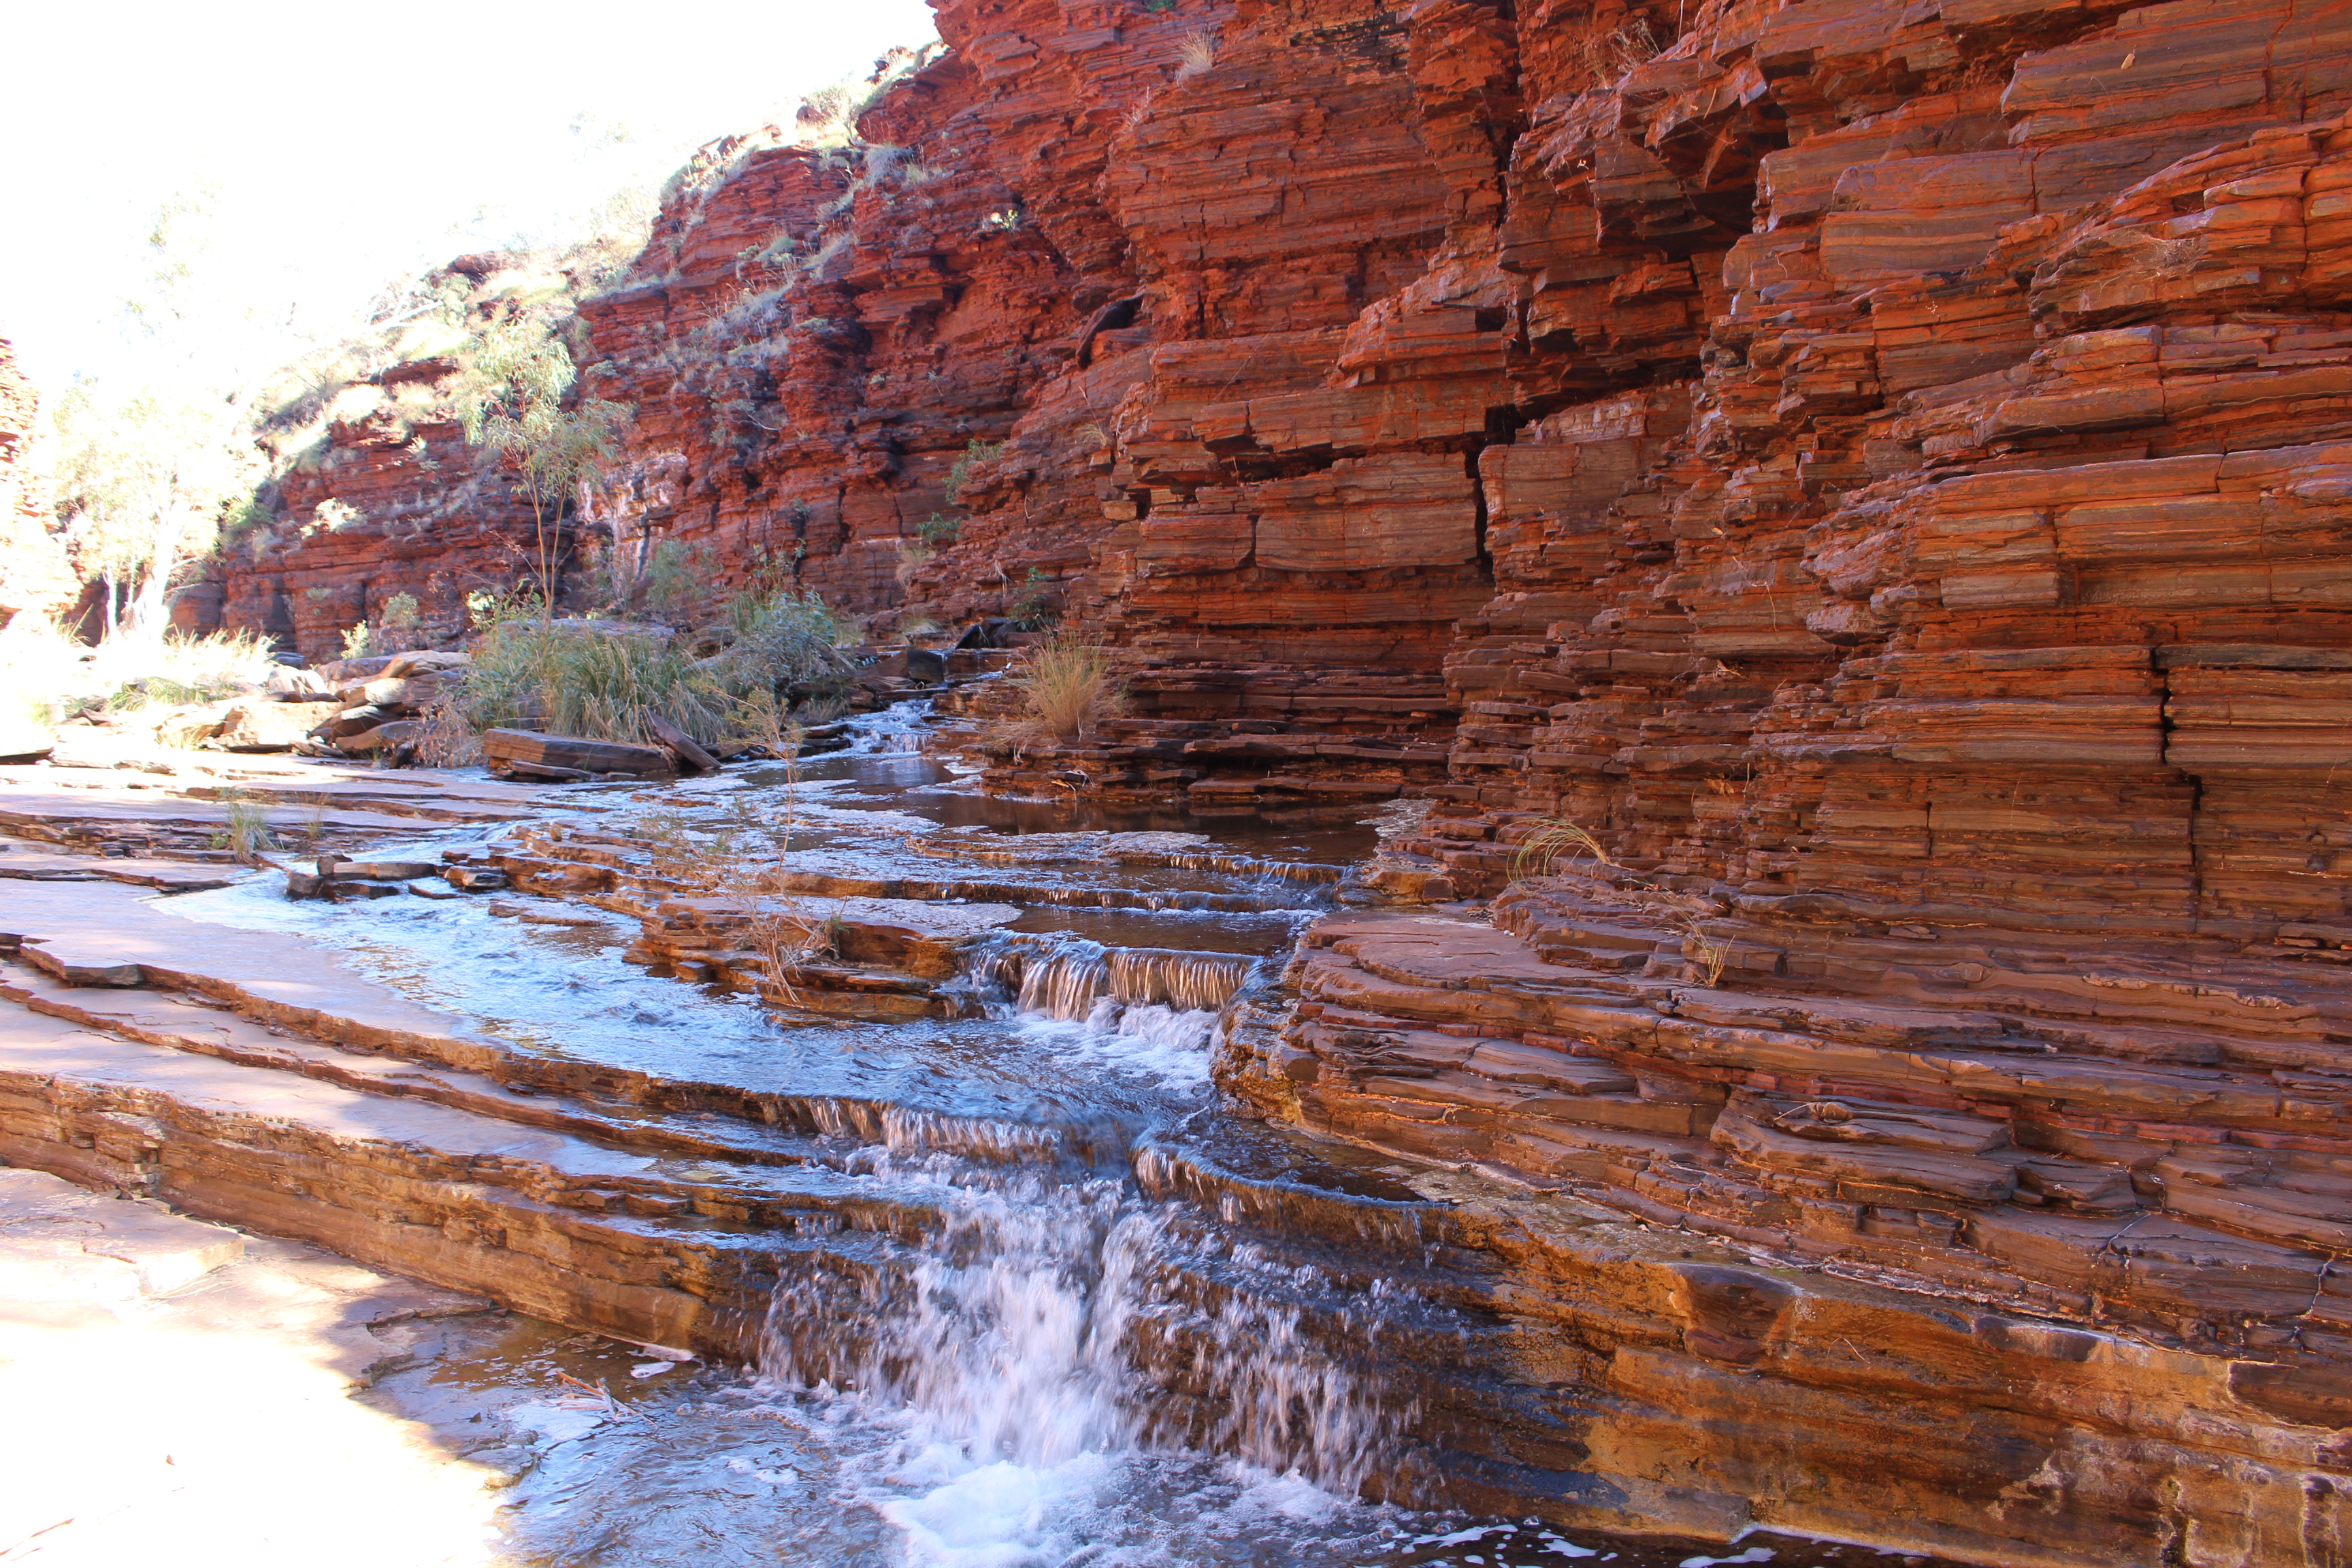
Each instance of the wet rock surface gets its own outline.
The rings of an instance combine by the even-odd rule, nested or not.
[[[1609,1531],[1722,1542],[1760,1527],[1985,1563],[2168,1561],[2324,1563],[2337,1437],[2332,1366],[2263,1318],[2306,1334],[2324,1270],[2299,1275],[2211,1221],[2113,1207],[2127,1191],[1932,1102],[1729,1079],[1703,1096],[1669,1050],[1807,1049],[1790,1018],[1767,1028],[1691,982],[1546,955],[1511,910],[1339,909],[1374,831],[1113,815],[988,799],[908,744],[905,714],[866,721],[841,757],[670,784],[574,788],[527,816],[373,835],[370,869],[499,870],[513,890],[324,903],[288,901],[279,875],[169,899],[110,882],[0,881],[0,923],[17,942],[0,1002],[0,1158],[335,1251],[581,1331],[697,1353],[707,1364],[625,1379],[610,1348],[546,1351],[556,1331],[486,1329],[481,1356],[572,1375],[533,1437],[486,1433],[518,1487],[509,1540],[550,1555],[680,1541],[739,1517],[765,1521],[743,1561],[804,1561],[816,1547],[925,1563],[983,1542],[1043,1554],[1107,1542],[1136,1562],[1463,1562],[1476,1545],[1393,1510],[1440,1505],[1539,1523],[1478,1552],[1485,1563],[1618,1552],[1622,1562],[1806,1561],[1829,1550],[1774,1542],[1652,1549]],[[1718,1192],[1749,1168],[1786,1184],[1873,1184],[1859,1232],[1717,1226],[1647,1195],[1681,1178]],[[1867,1059],[1940,1060],[1884,1008],[1831,1036]],[[741,940],[761,910],[792,910],[828,945],[783,949]],[[2059,1247],[2099,1227],[2091,1303],[2064,1294]],[[2007,1212],[2014,1264],[1966,1267],[1986,1218]],[[1220,1115],[1211,1072],[1271,1121]],[[2271,1307],[2301,1279],[2304,1319]]]

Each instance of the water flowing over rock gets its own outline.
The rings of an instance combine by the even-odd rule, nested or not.
[[[1185,826],[1382,805],[1379,853],[1357,870],[1091,829],[785,856],[769,892],[865,908],[831,957],[756,952],[746,902],[667,896],[625,833],[521,835],[496,858],[518,887],[641,920],[640,959],[832,1016],[948,1029],[994,1005],[1097,1053],[1115,1027],[1201,1060],[1281,1149],[1301,1130],[1378,1179],[1373,1195],[1068,1118],[962,1115],[848,1095],[709,1098],[798,1136],[864,1138],[923,1188],[845,1219],[832,1192],[769,1202],[806,1231],[715,1256],[667,1239],[680,1298],[599,1295],[607,1320],[762,1356],[780,1377],[896,1391],[971,1442],[1045,1456],[1145,1436],[1127,1379],[1150,1375],[1188,1438],[1349,1481],[1335,1458],[1381,1412],[1376,1485],[1426,1476],[1465,1506],[1727,1540],[1757,1524],[2009,1563],[2341,1564],[2352,1550],[2352,8],[2303,0],[1606,5],[1259,0],[1126,8],[943,0],[944,56],[899,61],[844,149],[770,132],[716,144],[675,184],[636,271],[580,309],[586,388],[636,406],[625,464],[582,521],[632,552],[668,540],[703,549],[713,587],[776,571],[877,622],[1054,617],[1120,648],[1133,706],[1085,739],[991,752],[992,790],[1186,811]],[[1286,962],[1087,931],[1079,918],[1282,917],[1312,912]],[[1354,1326],[1327,1309],[1376,1279],[1400,1283],[1402,1341],[1326,1381]],[[1223,1227],[1280,1241],[1330,1289],[1253,1297]],[[874,906],[960,901],[1021,913],[943,930]],[[942,697],[953,718],[1003,710],[1003,682]],[[816,1319],[866,1324],[871,1343],[802,1343]]]

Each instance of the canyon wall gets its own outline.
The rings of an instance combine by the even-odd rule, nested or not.
[[[341,657],[345,632],[363,622],[381,628],[389,601],[403,594],[417,603],[415,641],[451,641],[467,632],[468,594],[505,591],[535,580],[541,540],[558,559],[567,559],[575,542],[561,508],[549,508],[542,525],[513,473],[466,441],[451,395],[467,329],[511,311],[562,321],[584,282],[561,262],[494,251],[459,258],[421,280],[423,291],[442,290],[446,310],[411,310],[349,350],[350,359],[375,367],[355,380],[326,385],[265,426],[264,442],[278,458],[259,496],[268,515],[227,531],[200,581],[173,593],[173,623],[185,632],[242,629],[264,635],[317,662]]]
[[[0,626],[17,614],[59,612],[72,605],[79,588],[51,514],[48,479],[38,447],[38,402],[32,387],[17,370],[11,344],[0,338]]]
[[[780,570],[877,624],[1052,613],[1127,650],[1135,711],[999,779],[1185,798],[1208,809],[1413,795],[1353,895],[1369,906],[1491,898],[1491,916],[1364,914],[1312,932],[1291,974],[1299,1001],[1235,1032],[1221,1078],[1265,1114],[1738,1243],[1759,1260],[2095,1328],[2223,1387],[2247,1490],[2190,1499],[2156,1456],[1940,1475],[1953,1548],[1989,1557],[2099,1496],[2124,1561],[2341,1563],[2352,1381],[2352,5],[2300,0],[1721,0],[1703,6],[1263,0],[1165,6],[953,0],[940,14],[948,51],[886,84],[846,147],[795,144],[790,129],[720,145],[677,184],[634,275],[581,307],[585,386],[636,406],[626,461],[585,521],[705,550],[715,584]],[[1691,1352],[1730,1378],[1783,1374],[1771,1274],[1726,1281]],[[1573,1385],[1729,1420],[1737,1385],[1681,1395],[1598,1353]]]

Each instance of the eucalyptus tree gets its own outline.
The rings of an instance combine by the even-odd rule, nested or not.
[[[551,616],[563,551],[564,522],[581,488],[601,477],[617,455],[620,437],[633,412],[627,405],[587,397],[565,405],[577,372],[568,348],[541,323],[519,314],[493,323],[481,333],[469,355],[456,400],[467,442],[492,452],[520,486],[533,513],[535,558],[542,625]]]
[[[163,207],[147,238],[152,270],[142,292],[123,303],[123,327],[131,352],[121,371],[76,380],[50,406],[56,442],[56,505],[84,568],[107,584],[110,633],[161,634],[169,591],[182,569],[214,548],[224,510],[251,492],[264,468],[247,430],[257,376],[247,373],[282,352],[287,325],[234,307],[205,267],[212,218],[202,198],[181,196]]]

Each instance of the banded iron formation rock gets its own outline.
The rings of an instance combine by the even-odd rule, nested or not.
[[[1490,898],[1492,920],[1370,909],[1315,931],[1292,970],[1298,999],[1235,1031],[1222,1078],[1262,1111],[1383,1150],[1450,1160],[1896,1289],[2077,1327],[2084,1357],[2156,1357],[2183,1404],[2085,1415],[2132,1441],[1977,1474],[1973,1520],[2039,1510],[2050,1550],[2136,1562],[2343,1563],[2352,1390],[2352,8],[2338,0],[1846,0],[1664,5],[1250,0],[1165,7],[946,0],[942,57],[902,63],[842,149],[793,144],[789,130],[715,145],[676,185],[633,276],[581,307],[587,389],[636,406],[626,466],[587,523],[708,549],[722,582],[781,567],[849,609],[906,620],[1051,613],[1126,650],[1134,710],[1000,777],[1217,805],[1413,795],[1357,892],[1369,906]],[[1720,1282],[1722,1323],[1687,1345],[1727,1380],[1718,1397],[1643,1386],[1622,1355],[1570,1375],[1697,1416],[1762,1384],[1818,1389],[1860,1373],[1788,1363],[1771,1288]]]

